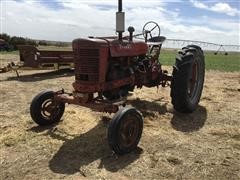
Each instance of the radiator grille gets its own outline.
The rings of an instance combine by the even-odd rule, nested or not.
[[[97,82],[99,77],[99,49],[78,49],[76,56],[77,56],[75,64],[76,75],[75,76],[76,80],[86,81],[90,81]]]

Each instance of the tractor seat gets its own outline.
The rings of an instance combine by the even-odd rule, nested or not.
[[[148,42],[162,43],[166,40],[166,37],[162,36],[156,36],[154,37],[153,37],[149,39],[148,38]]]

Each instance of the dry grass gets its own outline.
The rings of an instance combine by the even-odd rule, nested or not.
[[[199,108],[192,114],[181,114],[174,111],[172,107],[168,88],[145,88],[138,90],[130,97],[129,102],[140,110],[144,117],[144,131],[138,149],[134,152],[124,156],[118,157],[112,153],[107,144],[106,132],[110,115],[102,113],[94,112],[88,109],[71,105],[67,106],[62,122],[55,127],[39,127],[33,123],[29,114],[29,106],[33,97],[42,90],[49,89],[57,90],[63,87],[71,92],[71,84],[74,79],[73,72],[65,72],[57,73],[45,71],[20,71],[21,78],[17,79],[13,73],[0,74],[0,153],[1,157],[0,162],[1,179],[79,179],[85,177],[93,179],[207,179],[240,179],[240,173],[240,97],[240,73],[225,73],[214,71],[208,71],[201,102]]]

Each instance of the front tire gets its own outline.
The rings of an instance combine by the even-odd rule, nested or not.
[[[131,107],[127,107],[120,110],[116,113],[112,121],[110,122],[108,130],[108,141],[110,146],[116,154],[120,155],[128,153],[136,149],[141,137],[143,128],[143,121],[142,116],[135,108]]]
[[[65,104],[61,102],[58,102],[54,101],[54,92],[52,91],[43,91],[33,98],[30,108],[30,113],[33,120],[35,122],[39,125],[42,126],[50,125],[59,122],[64,112],[65,108]]]
[[[194,111],[197,107],[201,96],[204,82],[205,71],[205,67],[204,56],[202,49],[198,46],[194,45],[190,45],[181,49],[183,51],[179,51],[173,71],[171,86],[171,93],[173,108],[179,112],[186,113],[190,113]]]

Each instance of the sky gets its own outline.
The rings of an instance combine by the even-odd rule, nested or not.
[[[60,41],[67,41],[71,42],[75,38],[91,36],[106,36],[115,35],[115,14],[117,10],[117,0],[0,0],[0,29],[1,33],[7,33],[11,35],[20,36],[36,39],[40,39]],[[149,21],[155,21],[161,26],[161,35],[173,39],[183,39],[204,41],[222,44],[240,44],[240,0],[147,0],[123,0],[123,10],[125,13],[126,21],[125,26],[135,26],[136,33],[140,33],[144,24]],[[125,32],[126,36],[129,33]]]

